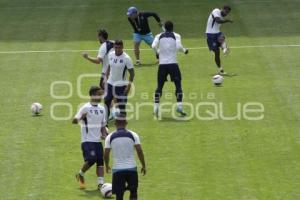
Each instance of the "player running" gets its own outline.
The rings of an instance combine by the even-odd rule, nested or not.
[[[140,45],[142,41],[143,41],[151,47],[154,38],[152,34],[149,26],[148,19],[150,17],[154,17],[160,27],[162,27],[161,19],[160,18],[156,13],[152,12],[139,12],[136,7],[130,7],[127,12],[128,20],[132,26],[134,31],[133,36],[134,46],[134,50],[136,61],[136,65],[141,65],[140,56]],[[157,58],[158,60],[158,56],[156,53]]]
[[[96,86],[92,86],[89,91],[90,98],[90,102],[83,105],[75,116],[72,122],[74,124],[81,123],[81,146],[84,159],[84,163],[78,174],[76,174],[76,178],[80,185],[81,190],[85,188],[85,184],[84,175],[86,171],[96,163],[96,171],[98,186],[99,190],[104,183],[103,154],[103,148],[101,143],[101,139],[105,139],[107,135],[106,124],[106,113],[104,107],[98,104],[101,100],[101,95],[103,95],[103,91],[100,87]]]
[[[157,88],[155,92],[155,96],[154,113],[159,118],[159,103],[165,81],[167,81],[167,76],[170,75],[172,83],[173,81],[176,88],[175,93],[177,100],[177,107],[176,111],[182,116],[186,116],[186,112],[183,112],[182,103],[183,94],[182,90],[181,81],[181,73],[176,59],[177,55],[177,50],[187,54],[189,49],[185,49],[182,45],[181,40],[181,36],[173,31],[173,23],[170,21],[166,21],[164,25],[165,32],[158,34],[155,38],[153,42],[152,47],[159,52],[159,67],[157,77]]]
[[[113,41],[108,40],[108,34],[106,30],[100,28],[98,31],[98,38],[101,45],[99,49],[98,54],[96,58],[91,57],[85,52],[83,53],[83,57],[93,63],[98,64],[102,63],[102,69],[100,81],[99,85],[103,90],[105,87],[106,75],[108,67],[108,56],[109,52],[113,51],[113,47],[114,45]]]
[[[207,39],[207,43],[210,51],[213,51],[215,55],[215,62],[219,70],[218,72],[221,76],[225,74],[222,64],[221,66],[220,52],[220,48],[222,49],[224,54],[226,55],[229,53],[229,49],[225,41],[225,37],[223,33],[220,30],[220,25],[228,22],[232,23],[234,21],[225,18],[230,12],[231,11],[231,7],[226,5],[221,9],[217,8],[212,11],[208,18],[206,31]]]
[[[108,136],[105,141],[105,148],[104,157],[106,169],[106,172],[109,173],[111,169],[109,165],[109,155],[111,150],[112,152],[113,167],[112,170],[113,175],[112,178],[112,190],[113,194],[116,194],[116,200],[123,200],[123,196],[126,189],[130,190],[130,200],[138,200],[137,188],[138,190],[138,175],[136,162],[135,160],[134,149],[136,150],[138,157],[142,166],[141,168],[141,172],[144,176],[146,173],[146,166],[143,152],[138,134],[126,129],[127,122],[124,116],[120,116],[116,118],[115,123],[117,130]]]
[[[123,51],[123,40],[116,40],[114,44],[114,52],[109,53],[108,57],[109,61],[108,72],[107,71],[108,76],[107,85],[107,93],[104,100],[107,110],[108,117],[110,113],[109,109],[111,105],[113,99],[116,99],[118,105],[116,105],[119,109],[120,113],[126,115],[126,109],[125,111],[127,100],[127,95],[131,88],[131,84],[134,79],[134,69],[132,61],[129,55]],[[126,80],[126,71],[130,72],[129,73],[129,81]]]

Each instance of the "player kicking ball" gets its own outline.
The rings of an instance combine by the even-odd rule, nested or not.
[[[167,80],[167,76],[170,74],[171,80],[174,84],[176,89],[175,93],[177,101],[177,107],[176,112],[182,116],[186,116],[186,113],[183,111],[182,104],[183,93],[181,83],[181,73],[177,61],[177,51],[180,51],[188,55],[188,50],[183,47],[181,43],[181,36],[173,31],[173,23],[170,21],[166,21],[164,25],[165,31],[155,36],[155,38],[152,44],[152,48],[159,52],[159,67],[157,77],[157,88],[155,92],[155,96],[154,113],[158,119],[159,117],[159,106],[160,98],[162,94],[162,91],[164,84]]]
[[[103,91],[100,87],[96,86],[92,86],[89,91],[90,98],[90,102],[83,105],[75,116],[72,122],[74,124],[81,123],[81,145],[84,161],[84,163],[78,174],[76,174],[76,178],[79,183],[80,188],[83,189],[85,188],[85,181],[84,176],[87,171],[96,163],[96,173],[98,186],[99,190],[104,183],[103,154],[103,147],[100,139],[105,139],[108,134],[106,127],[106,115],[105,108],[99,104],[101,100],[101,96],[103,95]]]
[[[218,68],[218,74],[222,75],[226,74],[221,64],[220,53],[220,47],[225,55],[229,54],[229,49],[225,41],[225,37],[223,33],[220,30],[221,24],[227,23],[228,22],[233,23],[233,21],[225,18],[230,12],[231,11],[231,7],[226,5],[221,9],[217,8],[212,11],[208,18],[206,31],[207,41],[208,46],[210,51],[213,51],[215,56],[215,62]]]

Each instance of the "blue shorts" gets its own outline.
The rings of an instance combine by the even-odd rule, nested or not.
[[[149,33],[145,35],[134,33],[133,34],[133,38],[134,42],[138,42],[138,43],[142,41],[143,41],[149,45],[150,46],[152,45],[154,38],[152,34],[153,33]]]
[[[101,142],[83,142],[81,145],[84,161],[89,163],[91,165],[95,163],[97,163],[97,166],[103,166],[103,148]]]
[[[126,103],[127,101],[127,97],[124,92],[125,92],[126,86],[112,86],[112,85],[108,83],[107,86],[106,94],[104,98],[105,101],[111,101],[115,98],[116,99],[118,103]]]
[[[207,44],[208,46],[210,51],[212,51],[218,49],[221,45],[220,41],[219,43],[219,38],[222,36],[224,36],[222,32],[221,32],[214,34],[208,33],[206,34],[207,38]]]

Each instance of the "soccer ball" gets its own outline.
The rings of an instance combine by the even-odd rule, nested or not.
[[[31,109],[32,113],[36,115],[40,114],[42,109],[42,105],[41,104],[36,102],[37,103],[33,103],[31,106]]]
[[[110,183],[104,183],[101,188],[100,191],[104,198],[107,198],[112,197],[112,184]]]
[[[212,82],[215,84],[213,85],[220,86],[221,85],[224,79],[223,80],[223,76],[219,75],[215,75],[214,77],[213,75]]]

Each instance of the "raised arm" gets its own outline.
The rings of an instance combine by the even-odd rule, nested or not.
[[[89,56],[87,52],[83,52],[85,53],[82,53],[82,56],[87,60],[95,64],[99,64],[103,62],[103,60],[101,58],[97,57],[94,58],[94,57]]]
[[[214,18],[217,23],[222,24],[227,23],[228,22],[233,23],[233,21],[229,19],[223,19],[223,21],[220,17],[216,17]]]
[[[160,18],[157,13],[153,12],[147,12],[145,13],[147,17],[151,17],[150,16],[155,18],[155,19],[159,25],[161,27],[162,27],[162,23]]]
[[[152,12],[146,12],[146,14],[149,18],[150,16],[154,17],[157,22],[160,23],[161,21],[160,17],[156,14],[158,13]]]

